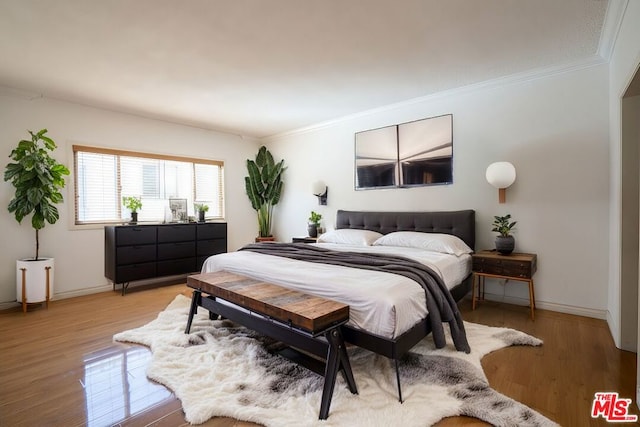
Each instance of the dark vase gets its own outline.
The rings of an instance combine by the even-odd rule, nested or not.
[[[137,224],[138,220],[138,213],[136,212],[132,212],[131,215],[131,219],[130,224],[134,224],[133,225]]]
[[[497,251],[502,254],[505,255],[511,254],[513,252],[515,245],[515,240],[513,236],[500,236],[502,235],[496,237],[495,243]]]
[[[205,222],[205,211],[198,211],[199,217],[199,222]]]
[[[314,224],[309,224],[308,227],[308,236],[313,238],[317,237],[317,226]]]

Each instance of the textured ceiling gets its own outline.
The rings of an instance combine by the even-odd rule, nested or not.
[[[544,67],[583,60],[596,55],[608,1],[602,0],[325,0],[55,0],[0,0],[0,85],[42,95],[165,120],[256,137],[269,136],[437,92]]]

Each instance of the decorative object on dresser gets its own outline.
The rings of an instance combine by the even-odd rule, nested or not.
[[[129,210],[131,214],[131,220],[129,224],[136,225],[138,221],[138,211],[142,208],[142,204],[141,197],[125,196],[123,199],[123,206]]]
[[[506,203],[506,188],[512,185],[516,178],[516,174],[515,167],[510,162],[497,162],[490,164],[486,171],[486,179],[490,184],[499,190],[499,203]]]
[[[519,281],[527,282],[529,287],[529,296],[531,319],[534,320],[535,302],[535,294],[533,276],[537,269],[537,255],[529,253],[512,253],[509,255],[502,255],[495,251],[491,250],[483,250],[472,255],[472,270],[473,274],[472,293],[472,308],[475,309],[476,301],[484,299],[485,278],[493,278]]]
[[[209,206],[205,204],[200,204],[196,203],[194,206],[196,211],[198,212],[198,221],[201,222],[205,222],[205,215],[208,210],[209,210]]]
[[[320,222],[322,218],[322,215],[313,211],[312,210],[310,216],[308,219],[308,236],[314,238],[318,237],[318,230],[320,226]]]
[[[268,240],[274,240],[271,232],[273,207],[279,202],[283,187],[282,173],[285,171],[284,160],[282,160],[276,164],[271,153],[262,145],[257,154],[255,160],[247,159],[247,168],[249,175],[245,177],[245,190],[253,208],[257,213],[259,233],[258,237],[255,241]]]
[[[105,226],[105,276],[112,281],[115,291],[117,283],[122,286],[121,292],[123,296],[130,282],[158,277],[187,274],[199,271],[207,256],[227,252],[227,224],[211,222],[194,224],[173,224],[122,226]]]
[[[53,280],[54,258],[39,257],[39,230],[45,227],[46,223],[53,224],[60,218],[55,204],[63,202],[61,190],[65,185],[64,176],[70,173],[66,167],[55,160],[50,154],[56,147],[55,142],[46,135],[48,129],[43,129],[36,133],[28,131],[31,136],[31,140],[21,140],[11,152],[10,157],[13,161],[5,166],[4,181],[10,182],[16,191],[8,206],[8,212],[13,213],[18,223],[31,214],[31,225],[35,232],[35,257],[16,260],[16,286],[17,302],[22,303],[23,312],[26,312],[28,303],[46,302],[47,306],[53,294]]]
[[[515,249],[515,240],[511,233],[513,228],[517,223],[517,221],[510,222],[511,216],[512,215],[508,214],[504,216],[494,216],[493,227],[492,231],[500,234],[495,238],[496,250],[504,255],[510,254]]]

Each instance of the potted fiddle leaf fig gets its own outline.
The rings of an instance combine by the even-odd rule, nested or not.
[[[23,303],[23,310],[26,310],[26,303],[48,301],[53,292],[53,273],[54,259],[49,257],[41,257],[39,253],[39,231],[48,224],[55,224],[59,218],[59,212],[55,205],[64,201],[61,191],[65,184],[64,176],[71,172],[50,155],[56,148],[55,142],[47,136],[47,129],[43,129],[36,133],[28,131],[32,138],[19,141],[18,145],[10,153],[11,162],[5,166],[4,181],[10,182],[16,191],[8,206],[8,210],[20,224],[24,218],[31,215],[31,225],[35,232],[35,257],[17,260],[17,301]]]
[[[308,219],[308,233],[309,237],[317,237],[321,219],[322,219],[322,215],[313,211],[312,210],[310,216]]]
[[[267,240],[273,240],[271,229],[272,223],[273,207],[279,202],[283,187],[282,175],[285,169],[284,164],[284,159],[275,164],[272,154],[267,150],[265,146],[261,146],[257,154],[255,160],[247,159],[247,168],[249,175],[245,177],[245,189],[253,208],[257,213],[259,235],[256,241]]]
[[[514,226],[516,225],[517,221],[510,221],[512,215],[508,214],[504,216],[494,216],[493,227],[492,231],[499,233],[495,241],[497,251],[502,254],[505,255],[512,253],[515,247],[515,240],[511,233]]]
[[[141,197],[125,196],[123,199],[123,206],[129,210],[131,214],[131,219],[130,224],[134,225],[137,224],[138,218],[138,211],[142,208],[142,204]]]

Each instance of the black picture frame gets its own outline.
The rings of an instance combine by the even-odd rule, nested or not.
[[[354,178],[356,190],[453,184],[453,114],[447,114],[355,133],[355,169]]]

